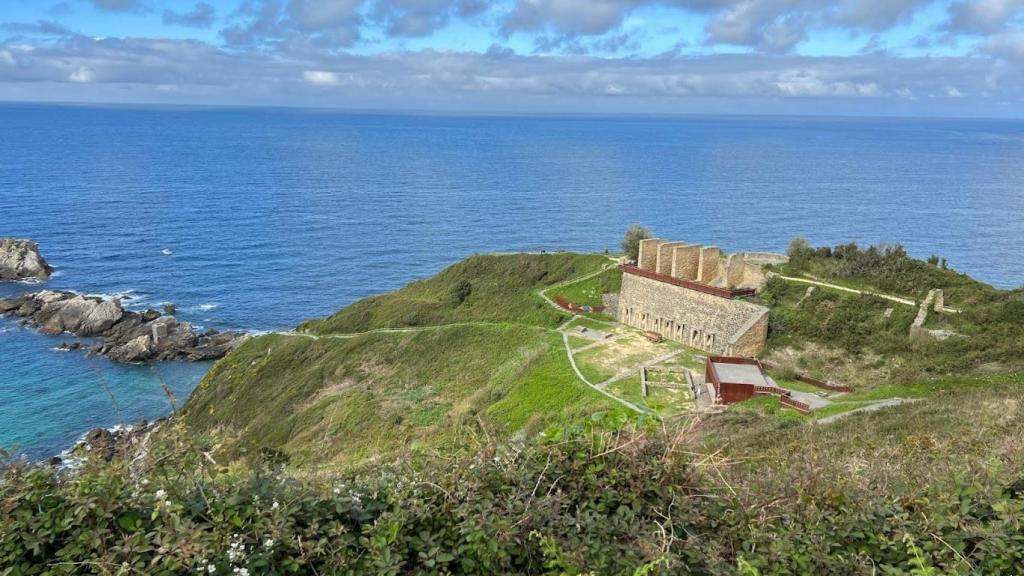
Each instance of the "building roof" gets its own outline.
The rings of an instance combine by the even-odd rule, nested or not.
[[[741,364],[712,362],[715,371],[718,377],[719,381],[728,383],[743,384],[749,384],[759,386],[772,386],[757,365],[751,364]]]

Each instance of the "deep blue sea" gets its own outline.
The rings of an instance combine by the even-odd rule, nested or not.
[[[407,116],[262,109],[163,109],[0,105],[0,235],[34,238],[58,273],[45,287],[132,297],[126,303],[137,308],[175,302],[182,318],[207,327],[258,330],[287,329],[308,318],[325,315],[367,295],[394,289],[478,251],[615,249],[627,224],[641,221],[661,236],[737,250],[783,250],[792,235],[802,234],[815,244],[900,242],[915,256],[942,255],[952,266],[1001,287],[1024,284],[1024,123],[1019,121],[811,118],[683,117],[663,118]],[[11,320],[0,320],[0,447],[16,445],[32,458],[58,453],[90,428],[160,416],[170,411],[163,381],[181,403],[209,366],[198,364],[124,366],[54,349],[60,340],[27,331]],[[0,284],[0,297],[44,287]]]

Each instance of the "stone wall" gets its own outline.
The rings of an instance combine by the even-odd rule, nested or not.
[[[662,274],[670,275],[672,270],[673,260],[673,252],[676,247],[685,246],[686,244],[682,242],[666,242],[658,246],[656,267],[655,272]]]
[[[724,266],[725,274],[725,286],[732,289],[737,289],[750,288],[759,289],[764,285],[765,279],[764,273],[761,265],[748,261],[744,254],[740,253],[729,255]]]
[[[762,351],[767,337],[768,309],[749,302],[724,298],[626,272],[623,276],[618,308],[618,318],[620,322],[644,330],[657,332],[668,338],[716,354],[754,357]]]
[[[640,269],[656,271],[658,258],[658,249],[660,245],[666,242],[662,239],[644,239],[639,242],[639,251],[637,265]]]
[[[701,246],[697,245],[687,245],[685,246],[679,246],[673,249],[673,266],[670,275],[676,278],[688,280],[697,280],[698,271]]]
[[[722,253],[718,247],[711,246],[701,248],[697,280],[706,283],[711,283],[719,276],[720,272]]]

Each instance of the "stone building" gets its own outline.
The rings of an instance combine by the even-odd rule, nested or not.
[[[761,263],[785,260],[782,255],[740,253],[727,256],[718,248],[654,239],[641,240],[638,266],[623,266],[623,279],[617,308],[619,322],[647,331],[657,332],[667,339],[675,340],[711,353],[733,356],[754,357],[762,351],[767,337],[769,308],[739,299],[753,294],[765,283]]]

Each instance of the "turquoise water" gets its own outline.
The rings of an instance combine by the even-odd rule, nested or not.
[[[59,273],[45,286],[106,294],[128,294],[137,308],[175,301],[183,319],[219,329],[286,330],[306,318],[325,315],[363,296],[393,289],[479,250],[614,250],[626,225],[642,221],[662,236],[722,246],[726,250],[782,250],[791,236],[801,233],[815,243],[902,242],[914,256],[942,255],[955,267],[1003,287],[1024,283],[1024,256],[1018,242],[1024,234],[1024,123],[1007,121],[790,118],[547,118],[353,115],[309,111],[104,108],[2,105],[0,117],[0,235],[35,238]],[[16,445],[35,458],[61,450],[89,428],[162,415],[170,409],[162,380],[182,402],[207,367],[200,365],[123,366],[53,349],[59,342],[0,319],[0,446]],[[1,285],[0,296],[40,286]]]

